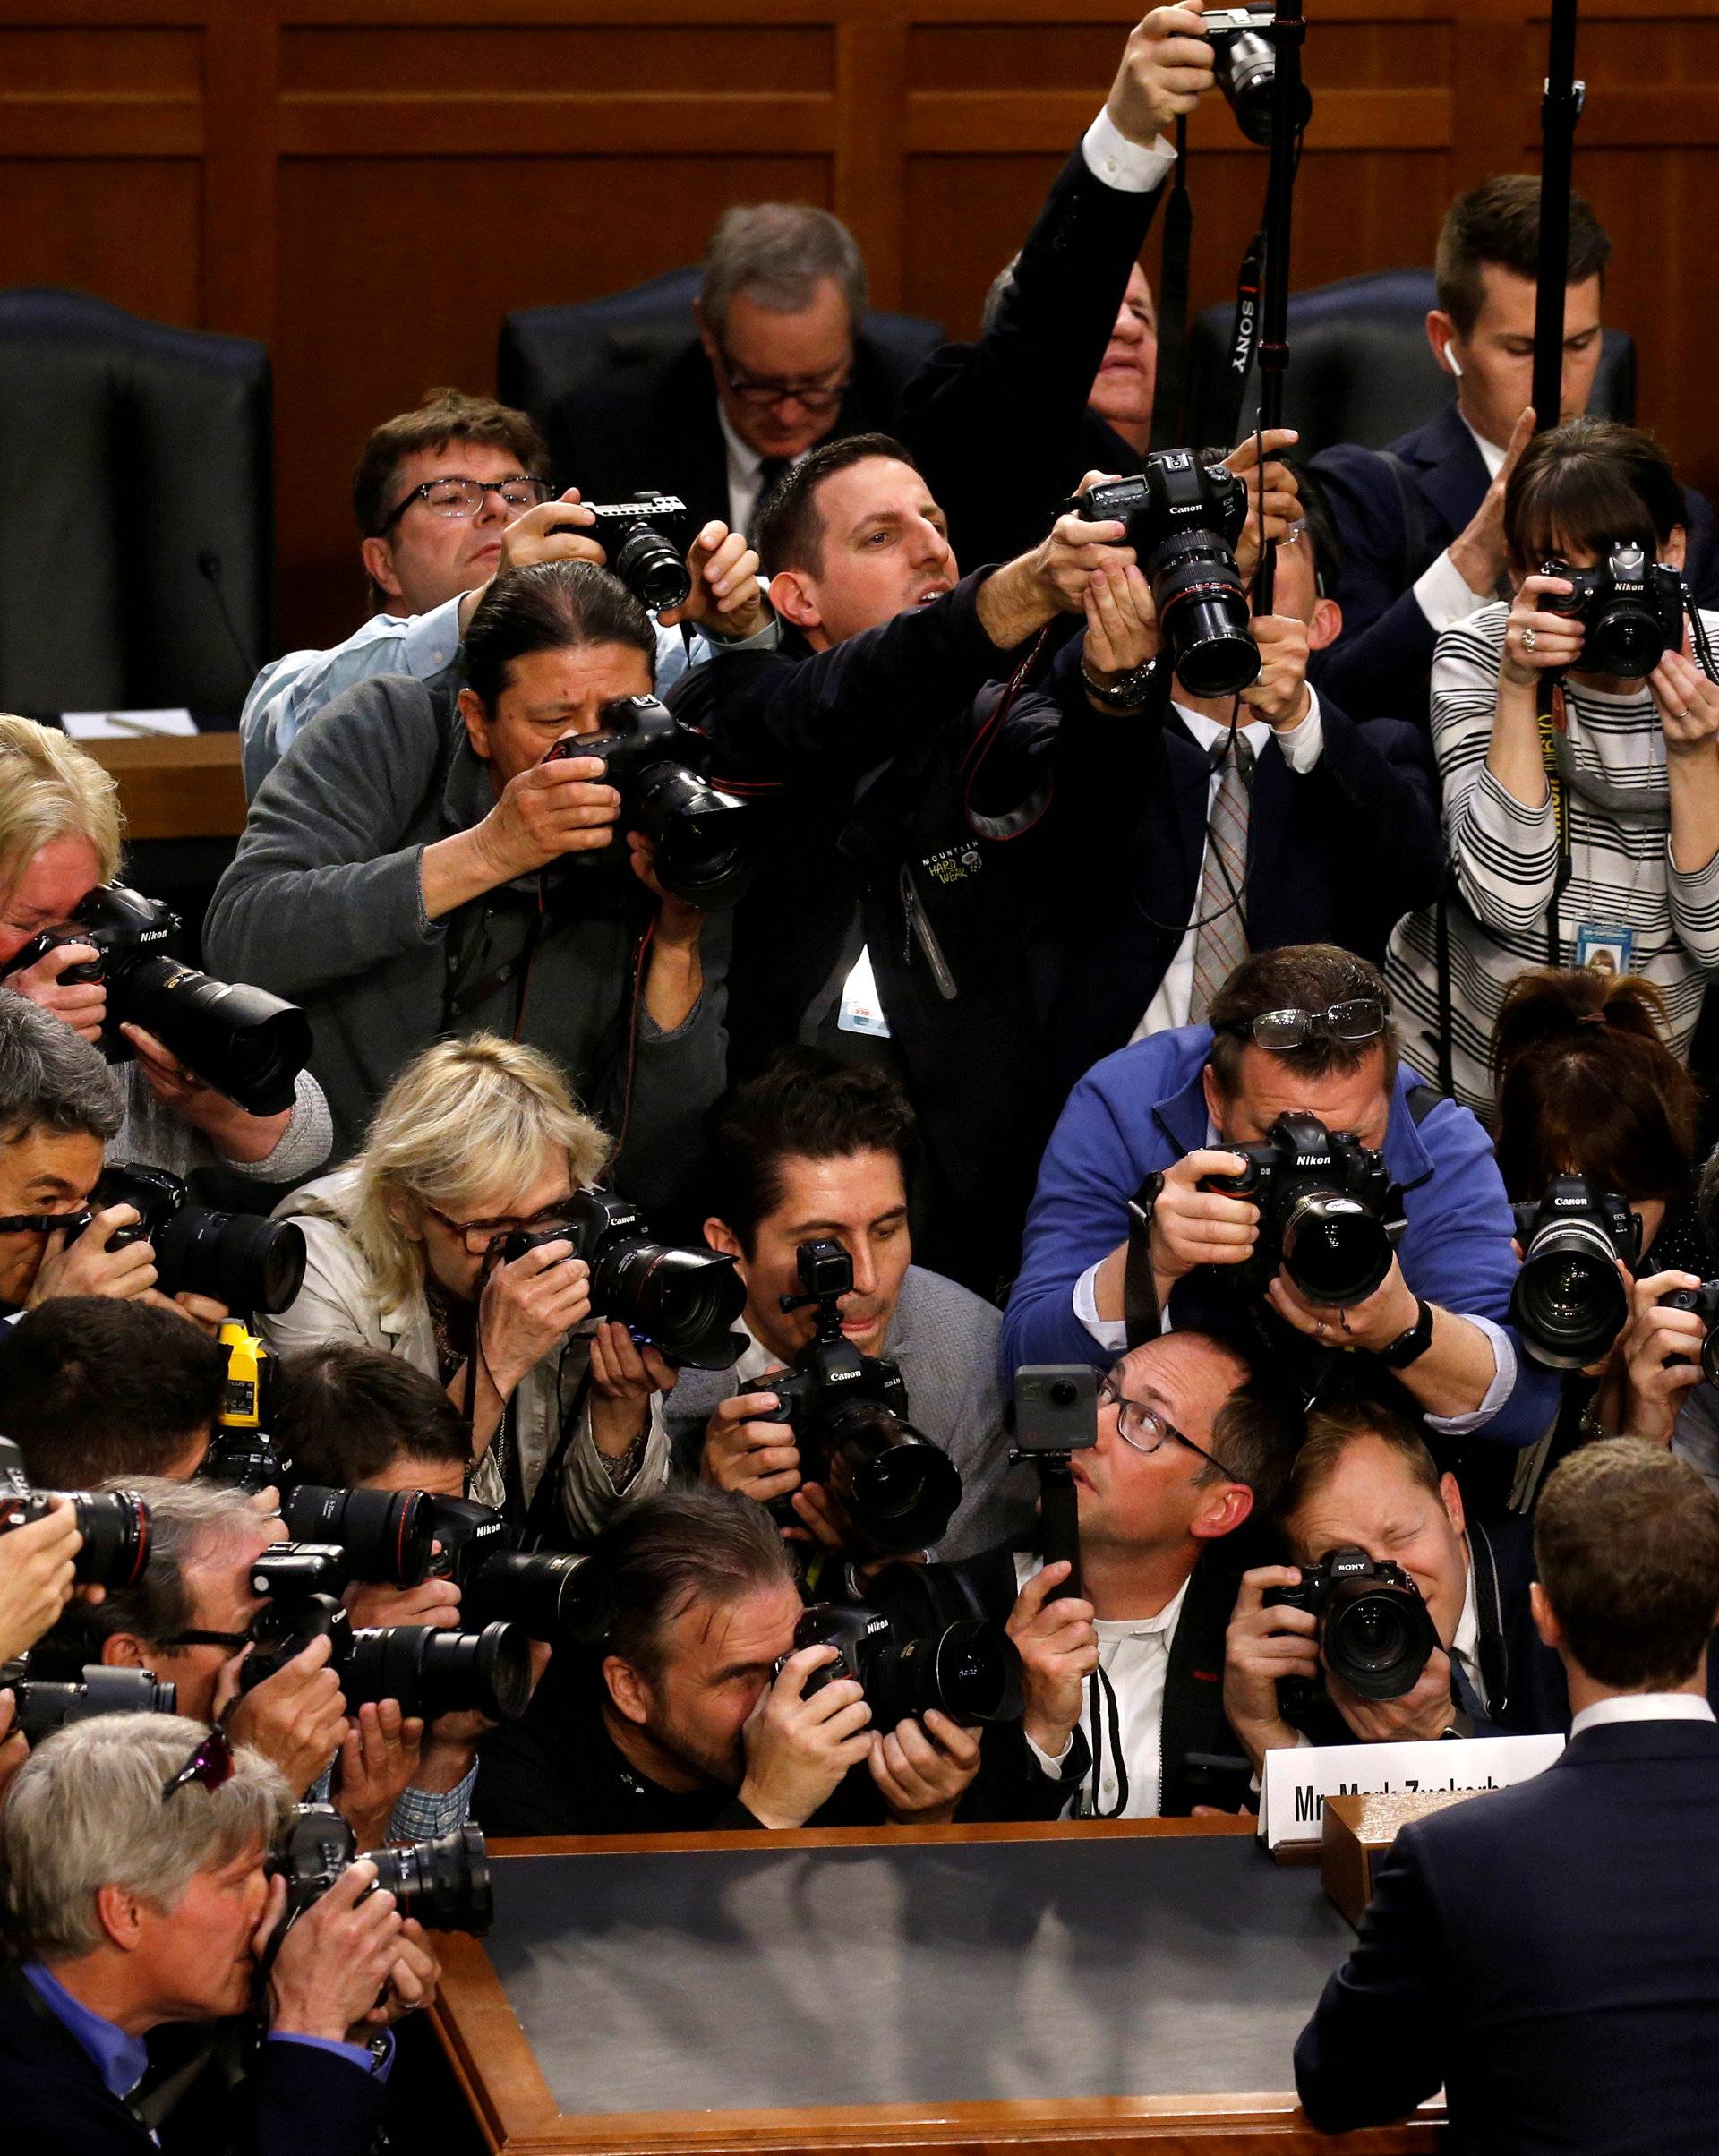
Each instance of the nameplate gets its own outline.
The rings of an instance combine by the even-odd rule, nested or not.
[[[1276,1749],[1266,1754],[1258,1831],[1271,1850],[1320,1844],[1325,1798],[1340,1794],[1390,1794],[1496,1789],[1518,1784],[1540,1773],[1561,1753],[1566,1740],[1553,1735]]]

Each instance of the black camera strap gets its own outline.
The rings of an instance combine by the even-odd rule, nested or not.
[[[577,1435],[591,1385],[591,1370],[588,1362],[569,1408],[562,1418],[558,1442],[543,1471],[524,1519],[517,1547],[525,1553],[539,1550],[549,1529],[568,1455]]]
[[[1114,1819],[1124,1816],[1129,1801],[1130,1783],[1121,1734],[1119,1703],[1114,1683],[1100,1664],[1088,1679],[1088,1712],[1090,1719],[1091,1792],[1085,1816],[1097,1819]],[[1102,1795],[1107,1725],[1117,1792],[1115,1803],[1108,1810],[1103,1807]]]
[[[1536,718],[1541,754],[1553,813],[1557,839],[1557,864],[1552,896],[1547,908],[1547,963],[1554,969],[1562,965],[1560,902],[1573,873],[1569,820],[1569,791],[1559,771],[1557,740],[1566,729],[1565,694],[1561,672],[1542,672],[1536,699]]]
[[[1152,1212],[1164,1183],[1163,1171],[1154,1171],[1146,1177],[1127,1209],[1128,1228],[1124,1281],[1124,1309],[1126,1346],[1130,1350],[1159,1336],[1162,1327],[1162,1315],[1151,1260]]]

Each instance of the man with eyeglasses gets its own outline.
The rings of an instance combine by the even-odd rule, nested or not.
[[[1103,1059],[1074,1087],[1046,1151],[1026,1228],[1023,1260],[1004,1322],[1005,1365],[1082,1359],[1097,1364],[1160,1325],[1188,1322],[1201,1308],[1237,1305],[1222,1273],[1253,1256],[1261,1216],[1253,1202],[1199,1187],[1204,1177],[1241,1174],[1248,1164],[1229,1147],[1263,1139],[1280,1115],[1299,1111],[1381,1153],[1407,1221],[1382,1285],[1343,1309],[1311,1303],[1279,1268],[1264,1297],[1246,1304],[1313,1394],[1390,1373],[1437,1436],[1450,1443],[1476,1433],[1509,1446],[1532,1444],[1550,1427],[1558,1406],[1557,1379],[1523,1356],[1506,1319],[1518,1263],[1503,1185],[1485,1133],[1470,1111],[1437,1094],[1398,1060],[1384,982],[1373,966],[1331,945],[1301,945],[1245,958],[1212,999],[1208,1022],[1157,1034]]]

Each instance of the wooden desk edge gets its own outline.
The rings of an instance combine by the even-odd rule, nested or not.
[[[1139,1820],[1027,1822],[999,1824],[765,1830],[723,1830],[691,1834],[492,1838],[487,1844],[492,1856],[508,1858],[550,1856],[739,1852],[759,1853],[786,1850],[921,1844],[957,1845],[1018,1842],[1152,1838],[1258,1837],[1253,1818],[1223,1816],[1207,1818],[1154,1818]]]

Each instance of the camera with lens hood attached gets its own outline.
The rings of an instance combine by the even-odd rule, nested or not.
[[[72,1507],[82,1543],[73,1561],[73,1577],[78,1583],[121,1590],[135,1585],[147,1570],[151,1541],[151,1516],[148,1503],[133,1491],[64,1493],[35,1490],[30,1486],[21,1450],[12,1442],[0,1437],[0,1536],[43,1519],[62,1497]]]
[[[980,1615],[959,1578],[947,1567],[893,1564],[865,1583],[863,1600],[853,1604],[820,1603],[808,1605],[796,1625],[793,1651],[817,1645],[834,1646],[840,1657],[810,1672],[802,1689],[808,1698],[838,1678],[851,1677],[861,1685],[876,1730],[887,1732],[906,1717],[920,1718],[932,1708],[965,1725],[1019,1720],[1023,1711],[1019,1654],[1004,1626]]]
[[[128,1204],[141,1215],[137,1223],[115,1229],[107,1241],[111,1251],[147,1240],[154,1252],[159,1292],[170,1297],[183,1291],[208,1296],[235,1309],[278,1314],[292,1305],[302,1284],[307,1259],[304,1230],[295,1222],[218,1211],[191,1203],[187,1185],[168,1171],[136,1164],[106,1167],[83,1211],[67,1216],[65,1242],[69,1246],[90,1225],[97,1211]]]
[[[130,1713],[175,1714],[177,1710],[177,1690],[175,1682],[158,1681],[151,1670],[85,1664],[77,1681],[58,1681],[31,1676],[30,1655],[0,1669],[0,1683],[13,1693],[13,1731],[21,1733],[32,1748],[64,1726],[109,1714]]]
[[[1249,1163],[1242,1174],[1214,1174],[1199,1178],[1199,1189],[1251,1200],[1261,1212],[1255,1249],[1244,1264],[1217,1270],[1235,1277],[1245,1292],[1262,1292],[1280,1266],[1298,1292],[1311,1303],[1335,1307],[1352,1307],[1373,1293],[1388,1279],[1405,1223],[1401,1195],[1379,1152],[1364,1145],[1351,1132],[1330,1133],[1318,1118],[1296,1110],[1279,1116],[1261,1142],[1220,1144]]]
[[[1580,1175],[1554,1176],[1539,1202],[1514,1205],[1516,1238],[1523,1250],[1523,1263],[1512,1290],[1509,1314],[1530,1356],[1544,1366],[1561,1371],[1580,1371],[1606,1355],[1629,1320],[1630,1298],[1618,1264],[1633,1270],[1641,1250],[1641,1219],[1621,1194],[1600,1190]]]
[[[1578,662],[1581,671],[1633,680],[1647,677],[1668,651],[1682,649],[1686,597],[1679,572],[1661,563],[1638,541],[1613,541],[1596,567],[1578,569],[1555,558],[1541,562],[1541,574],[1568,580],[1573,587],[1569,593],[1542,593],[1535,603],[1542,611],[1580,620],[1585,633]]]
[[[610,504],[587,504],[595,528],[569,525],[569,529],[585,529],[603,547],[608,568],[653,615],[683,605],[691,595],[692,580],[684,558],[689,543],[691,518],[682,498],[645,489],[625,500]]]
[[[1359,1547],[1344,1546],[1330,1550],[1318,1564],[1302,1567],[1299,1585],[1266,1589],[1261,1605],[1304,1609],[1317,1616],[1321,1658],[1330,1673],[1358,1697],[1380,1702],[1402,1698],[1413,1690],[1440,1643],[1431,1615],[1415,1581],[1393,1561],[1375,1561]],[[1280,1681],[1279,1695],[1287,1710],[1303,1711],[1313,1691],[1302,1679]]]
[[[1675,1289],[1658,1298],[1658,1306],[1697,1313],[1706,1327],[1699,1358],[1704,1376],[1709,1384],[1719,1383],[1719,1280],[1707,1281],[1694,1289]],[[1672,1357],[1671,1362],[1681,1362],[1688,1358]]]
[[[469,1822],[441,1836],[388,1845],[363,1853],[378,1872],[372,1890],[393,1894],[400,1914],[433,1930],[457,1930],[480,1937],[490,1929],[493,1913],[492,1878],[483,1834]],[[287,1921],[312,1906],[358,1858],[355,1830],[335,1807],[325,1802],[296,1804],[284,1835],[267,1862],[269,1874],[286,1880]]]

